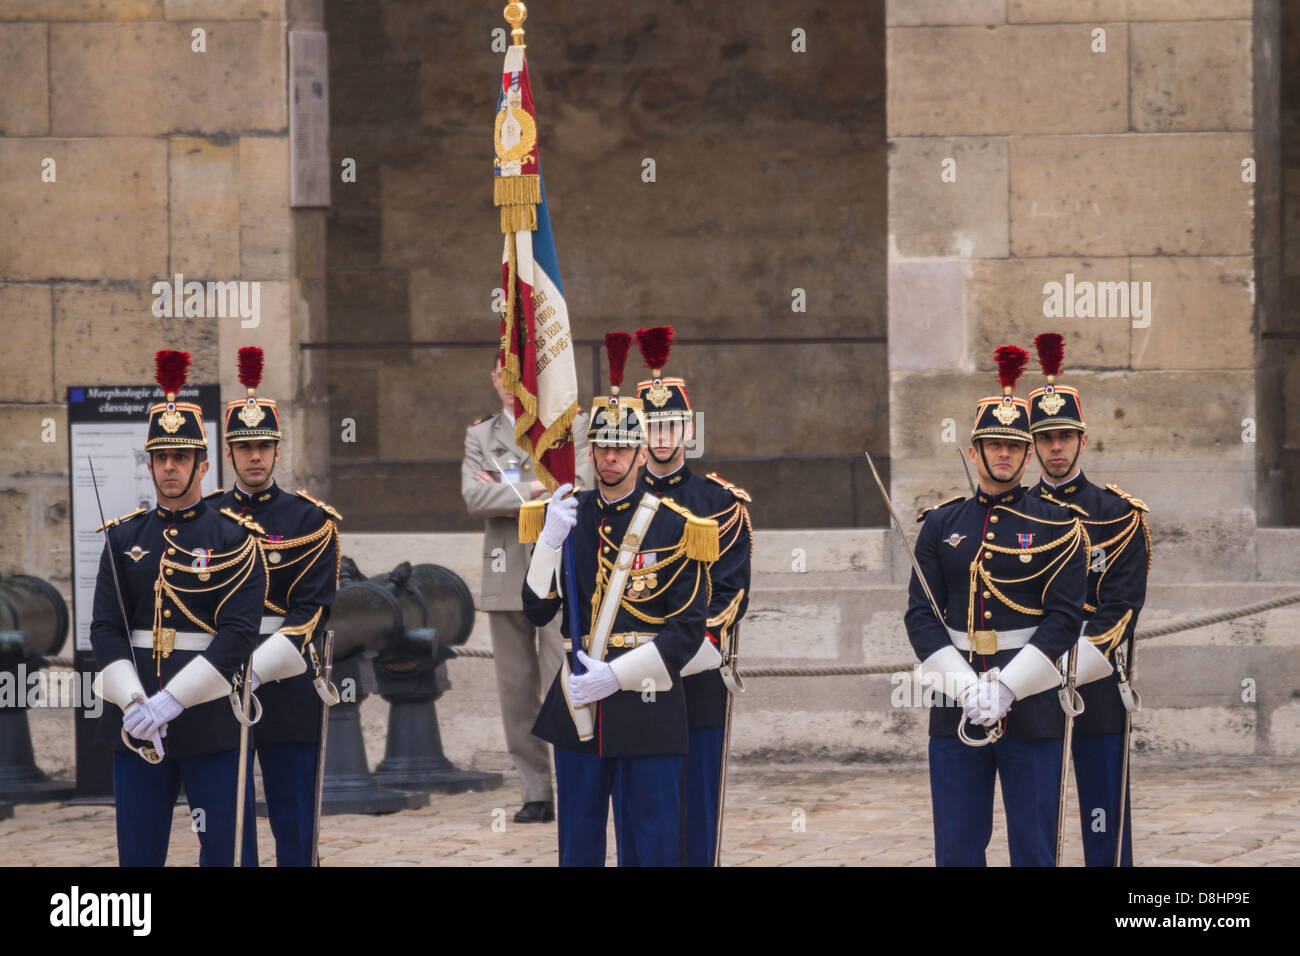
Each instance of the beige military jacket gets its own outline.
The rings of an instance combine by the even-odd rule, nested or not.
[[[515,489],[526,499],[545,497],[547,493],[532,495],[528,487],[534,479],[533,462],[514,442],[514,425],[503,411],[472,424],[467,428],[462,466],[462,495],[471,516],[485,518],[482,579],[478,609],[485,611],[522,610],[521,592],[533,546],[519,543],[517,522],[520,502]],[[594,475],[587,444],[588,412],[578,414],[573,426],[576,470],[580,486],[585,489],[593,488]],[[477,481],[475,475],[480,469],[501,479],[492,455],[503,469],[509,469],[512,457],[519,471],[519,481],[514,490],[501,480],[488,484]]]

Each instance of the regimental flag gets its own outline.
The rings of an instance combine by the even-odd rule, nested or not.
[[[551,490],[574,480],[575,466],[571,425],[577,413],[578,388],[570,327],[539,164],[536,117],[522,44],[507,49],[495,123],[494,204],[499,207],[505,241],[502,261],[503,315],[501,327],[504,363],[502,381],[515,397],[515,442],[533,457],[536,476]]]

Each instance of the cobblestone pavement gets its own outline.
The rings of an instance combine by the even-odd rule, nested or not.
[[[819,866],[852,865],[932,866],[933,856],[927,774],[924,764],[807,764],[735,764],[731,778],[723,856],[725,864]],[[1300,762],[1249,758],[1183,758],[1135,761],[1133,801],[1135,853],[1139,865],[1300,865]],[[383,816],[341,815],[326,817],[322,827],[322,861],[325,866],[482,865],[553,865],[556,859],[555,825],[514,825],[518,786],[511,773],[500,790],[433,797],[428,808]],[[0,823],[0,865],[114,865],[114,817],[112,807],[17,805],[14,817]],[[198,845],[184,808],[177,808],[169,865],[195,865]],[[1007,864],[1005,826],[999,801],[989,861],[994,866]],[[274,863],[273,845],[265,818],[257,820],[261,864]],[[1081,863],[1076,813],[1066,840],[1067,865]]]

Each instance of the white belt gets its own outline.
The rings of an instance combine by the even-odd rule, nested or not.
[[[627,632],[625,633],[611,634],[607,642],[609,647],[625,647],[630,648],[653,642],[657,635],[652,633]],[[572,652],[572,641],[566,638],[563,642],[563,649],[567,652]],[[590,636],[584,636],[584,645],[588,640]]]
[[[261,618],[259,629],[259,635],[264,636],[270,635],[278,632],[284,623],[284,617],[280,616],[265,616]]]
[[[212,636],[203,632],[195,632],[177,631],[174,638],[173,649],[179,651],[196,651],[200,652],[206,650],[212,640]],[[154,635],[152,630],[137,629],[132,631],[131,638],[131,646],[152,650],[154,646]]]
[[[996,632],[998,651],[1024,648],[1037,631],[1037,626]],[[970,651],[970,646],[967,633],[947,627],[950,638],[954,646],[963,651]]]

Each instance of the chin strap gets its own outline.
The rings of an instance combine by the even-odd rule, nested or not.
[[[190,477],[181,493],[176,497],[179,499],[184,499],[189,492],[197,472],[198,458],[196,454],[192,467]],[[154,485],[160,501],[167,497],[163,494],[156,477],[151,470]]]
[[[993,473],[985,456],[983,439],[979,439],[979,454],[987,475],[994,480]],[[1018,481],[1024,470],[1027,464],[1029,451],[1029,448],[1027,444],[1021,464],[1017,469],[1015,473],[1009,481]]]
[[[1064,475],[1069,476],[1074,474],[1077,461],[1082,449],[1081,440],[1076,448],[1076,452],[1067,469]],[[1043,472],[1050,475],[1050,472],[1047,467],[1038,451],[1036,442],[1034,448],[1035,455]]]
[[[237,476],[243,484],[245,488],[251,487],[252,483],[246,480],[238,468],[232,451],[230,458],[232,467],[235,471]],[[277,452],[274,456],[265,480],[268,486],[273,477],[275,467],[278,462],[278,442],[277,445]]]
[[[677,455],[677,450],[676,446],[667,459],[659,459],[655,454],[652,448],[647,447],[647,451],[650,458],[654,460],[657,464],[664,465],[670,464]]]
[[[623,483],[631,473],[636,466],[635,463],[636,460],[634,455],[633,463],[615,483],[606,483],[603,478],[599,477],[599,470],[597,470],[597,480],[599,484],[606,488],[613,488],[617,487]]]

